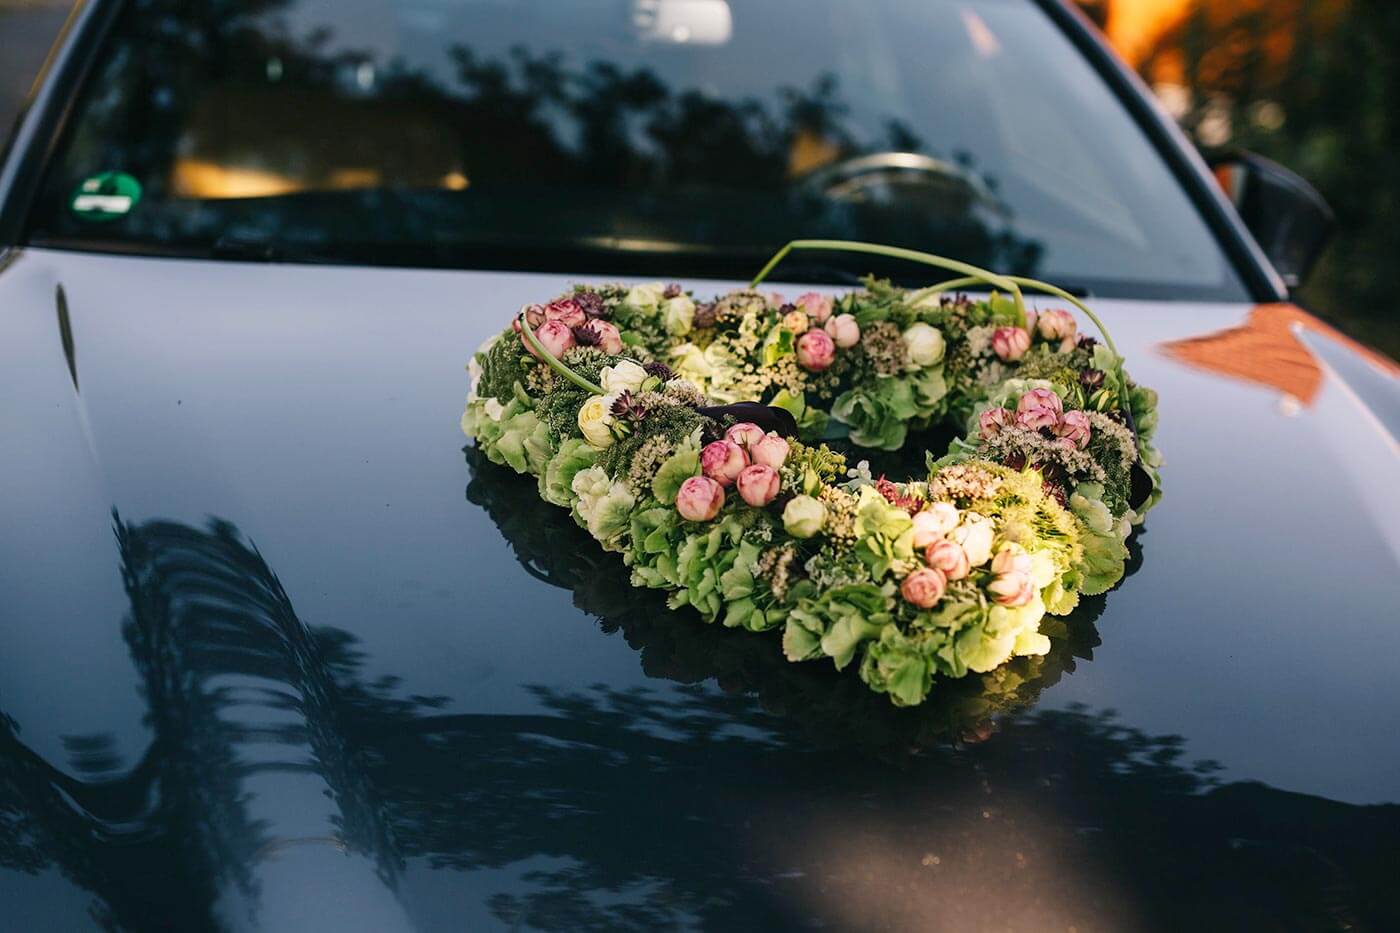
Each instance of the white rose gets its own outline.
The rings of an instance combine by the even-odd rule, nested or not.
[[[578,498],[575,504],[575,509],[584,522],[588,522],[597,503],[607,494],[611,487],[611,481],[607,474],[601,467],[594,466],[577,472],[571,484],[571,489]]]
[[[468,364],[469,384],[470,385],[468,399],[474,399],[478,398],[478,389],[479,383],[483,375],[483,370],[476,356],[474,354]]]
[[[643,383],[648,377],[644,368],[636,362],[629,360],[624,360],[614,365],[603,368],[600,373],[600,381],[605,392],[612,394],[619,394],[624,391],[636,392],[640,390]]]
[[[669,335],[676,336],[684,336],[692,330],[694,321],[695,305],[692,299],[684,294],[664,301],[662,308],[662,319],[664,328]]]
[[[940,331],[928,324],[921,322],[912,325],[903,332],[903,338],[909,358],[916,367],[923,368],[934,365],[943,359],[945,348],[945,341]]]
[[[670,365],[673,370],[688,377],[698,385],[708,378],[714,375],[714,370],[704,353],[696,344],[689,342],[673,348],[669,351]]]
[[[994,531],[992,523],[976,513],[969,512],[964,515],[962,523],[949,534],[949,538],[963,547],[971,567],[981,566],[991,559]]]
[[[604,449],[610,446],[614,440],[612,429],[614,421],[611,410],[616,399],[615,395],[591,396],[578,411],[578,425],[587,442],[595,448]]]
[[[1059,575],[1053,559],[1048,551],[1038,551],[1031,554],[1032,565],[1031,576],[1033,583],[1038,591],[1050,585]]]
[[[813,496],[799,495],[790,500],[785,507],[782,515],[785,531],[797,538],[810,538],[821,530],[825,517],[825,506]]]
[[[659,282],[636,285],[630,289],[624,299],[624,303],[639,310],[653,310],[659,305],[664,293],[665,285]]]

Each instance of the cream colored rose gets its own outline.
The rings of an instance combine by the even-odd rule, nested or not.
[[[942,360],[945,352],[945,342],[943,336],[939,330],[926,323],[919,322],[912,325],[903,332],[903,338],[910,361],[915,367],[922,368],[931,366]]]
[[[605,392],[612,394],[618,394],[624,391],[638,392],[647,378],[647,374],[642,366],[632,360],[624,360],[614,365],[603,368],[600,373],[600,382]]]
[[[821,530],[826,515],[824,505],[814,497],[806,495],[799,495],[790,500],[784,508],[782,516],[785,530],[796,538],[811,538]]]
[[[662,300],[665,289],[664,283],[655,282],[636,285],[630,289],[624,299],[624,303],[639,310],[655,310]]]
[[[591,396],[578,411],[578,425],[586,441],[595,448],[604,449],[612,445],[615,439],[612,430],[614,420],[611,410],[616,399],[615,395]]]
[[[689,296],[683,294],[664,301],[662,305],[662,319],[663,327],[670,336],[684,336],[690,333],[693,327],[695,309],[695,304]]]
[[[948,535],[949,539],[962,546],[968,557],[970,567],[979,567],[991,559],[994,531],[992,523],[975,512],[965,512],[961,523]]]
[[[714,370],[703,350],[693,343],[686,343],[671,349],[669,354],[671,367],[675,371],[688,377],[698,385],[708,378],[714,375]]]

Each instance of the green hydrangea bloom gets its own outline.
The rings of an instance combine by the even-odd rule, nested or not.
[[[1080,521],[1083,532],[1082,559],[1075,565],[1079,589],[1090,596],[1106,592],[1123,577],[1128,554],[1119,523],[1115,522],[1112,514],[1102,500],[1102,488],[1097,484],[1085,483],[1078,486],[1070,498],[1070,508]]]
[[[613,480],[600,467],[592,466],[577,472],[571,485],[577,497],[573,504],[574,517],[606,550],[623,551],[625,537],[630,531],[632,510],[636,503],[625,483]]]
[[[696,429],[659,468],[652,482],[652,493],[658,501],[666,505],[674,504],[678,491],[685,480],[700,473],[700,430]]]
[[[895,562],[908,562],[914,559],[913,539],[914,531],[912,520],[908,513],[890,503],[871,486],[862,486],[857,504],[855,528],[857,539],[857,553],[870,569],[873,578],[878,581],[884,579]]]
[[[685,605],[693,605],[705,621],[711,622],[718,618],[725,605],[725,598],[722,578],[740,558],[744,526],[737,515],[729,514],[688,534],[681,545],[677,557],[677,576],[681,589],[672,595],[668,603],[674,608]]]
[[[851,427],[850,435],[851,441],[861,446],[885,450],[897,450],[903,445],[907,432],[907,422],[920,414],[913,387],[909,379],[892,377],[877,377],[870,384],[847,391],[836,399],[832,408],[832,416]]]
[[[867,645],[859,671],[861,679],[875,692],[888,695],[894,705],[904,707],[917,705],[926,698],[932,686],[933,676],[938,666],[937,655],[949,642],[950,634],[945,630],[920,630],[906,632],[893,625],[883,627],[878,638]]]
[[[880,636],[882,630],[892,622],[893,586],[882,587],[872,584],[857,584],[827,590],[818,595],[801,598],[788,616],[783,640],[784,652],[790,661],[808,660],[824,656],[831,657],[837,669],[842,669],[850,663],[862,643]]]
[[[503,406],[493,396],[482,400],[475,400],[468,408],[471,424],[464,418],[464,429],[469,428],[490,460],[499,464],[508,465],[518,473],[540,473],[554,453],[547,430],[535,411],[519,398],[513,398]]]
[[[598,458],[598,451],[586,442],[577,438],[566,438],[540,474],[539,483],[541,497],[552,504],[563,507],[571,507],[575,498],[572,486],[575,476],[581,471],[594,465]]]
[[[681,581],[678,557],[681,543],[686,535],[682,520],[674,508],[652,504],[633,511],[630,545],[625,555],[626,561],[632,568],[632,585],[661,589],[681,586]]]

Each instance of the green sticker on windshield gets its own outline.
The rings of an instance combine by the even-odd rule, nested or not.
[[[135,207],[142,195],[142,186],[136,178],[128,173],[110,171],[90,176],[82,181],[74,191],[70,200],[70,209],[75,217],[86,221],[105,222],[123,217]]]

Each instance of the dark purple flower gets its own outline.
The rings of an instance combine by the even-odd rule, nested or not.
[[[664,363],[659,361],[654,361],[644,364],[643,369],[649,375],[662,380],[663,382],[668,381],[674,377],[674,373],[671,368]]]
[[[621,420],[626,420],[634,422],[639,422],[647,416],[649,410],[639,403],[631,391],[623,391],[614,401],[611,412],[614,418]]]
[[[573,300],[584,312],[589,319],[607,318],[609,314],[602,295],[595,291],[589,291],[576,292]]]

